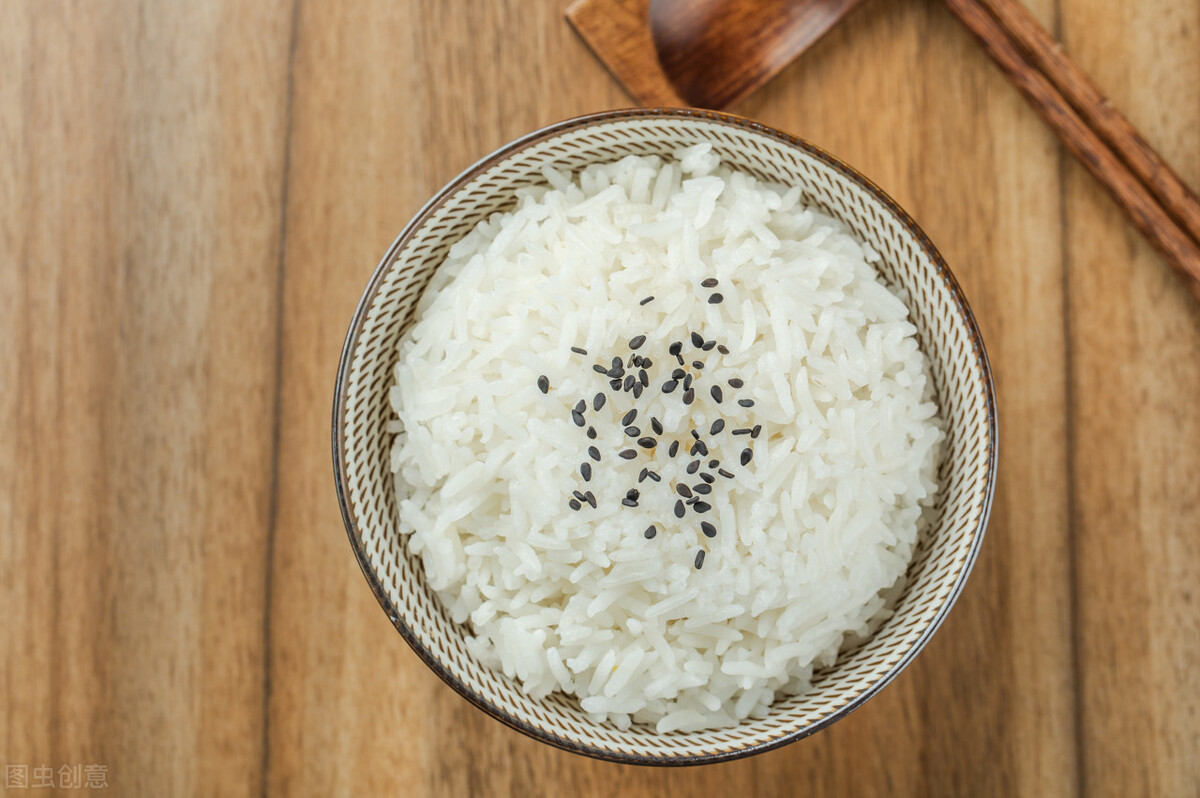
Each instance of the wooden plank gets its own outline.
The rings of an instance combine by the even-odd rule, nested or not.
[[[550,120],[625,103],[623,96],[561,21],[556,3],[472,7],[476,15],[439,4],[388,4],[361,10],[304,6],[299,28],[287,240],[279,533],[272,601],[271,788],[278,793],[338,794],[403,786],[410,795],[659,795],[831,793],[950,794],[1074,793],[1074,745],[1067,551],[1064,344],[1057,150],[1053,140],[943,8],[935,5],[873,4],[851,18],[740,111],[809,137],[865,170],[915,212],[950,259],[976,305],[1001,378],[1006,460],[991,536],[975,579],[944,630],[910,672],[858,713],[821,735],[780,751],[729,765],[681,772],[620,768],[553,751],[504,728],[469,706],[431,675],[393,632],[357,572],[329,494],[327,422],[334,365],[352,309],[374,263],[412,212],[446,179],[496,145]]]
[[[987,539],[968,587],[942,630],[908,672],[863,710],[825,732],[827,750],[805,741],[791,748],[774,781],[782,795],[789,784],[833,766],[840,786],[826,788],[847,794],[973,795],[1075,794],[1072,665],[1064,435],[1066,398],[1057,143],[951,15],[938,4],[869,4],[853,15],[743,107],[743,112],[811,138],[866,172],[908,209],[940,248],[963,285],[982,328],[997,381],[1001,437],[997,494]],[[1053,2],[1029,4],[1044,22],[1053,15]],[[875,753],[862,762],[851,751]]]
[[[1200,621],[1196,609],[1196,586],[1200,581],[1200,403],[1200,307],[1083,171],[1072,164],[1066,171],[1064,188],[1068,211],[1073,469],[1079,663],[1082,784],[1089,795],[1192,795],[1200,781],[1200,701],[1193,686],[1200,659]],[[1080,0],[1063,0],[1063,42],[1190,186],[1200,187],[1200,101],[1195,78],[1200,71],[1200,2],[1153,6],[1126,1],[1109,4],[1100,15]]]
[[[7,76],[0,86],[0,339],[0,603],[4,608],[0,637],[0,754],[8,765],[105,765],[109,787],[123,795],[249,794],[261,791],[263,744],[265,531],[269,521],[275,371],[280,200],[290,15],[281,3],[171,5],[36,2],[5,4],[0,12],[0,58]]]
[[[573,36],[555,3],[480,3],[467,7],[431,2],[302,5],[298,23],[286,251],[278,529],[273,580],[271,634],[270,788],[276,794],[341,795],[403,791],[413,795],[466,795],[480,786],[522,780],[526,769],[536,762],[536,784],[554,783],[543,764],[561,757],[481,716],[426,669],[397,635],[368,590],[347,543],[333,494],[329,449],[329,418],[335,369],[350,316],[376,262],[410,216],[447,180],[495,147],[535,127],[591,110],[625,104],[622,94]]]

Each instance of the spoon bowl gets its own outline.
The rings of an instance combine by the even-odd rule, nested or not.
[[[863,0],[650,0],[648,12],[652,39],[661,69],[678,95],[692,106],[714,109],[729,107],[761,87],[822,36]]]

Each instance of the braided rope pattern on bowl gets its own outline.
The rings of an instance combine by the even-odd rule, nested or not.
[[[987,359],[965,301],[941,259],[915,224],[878,189],[824,152],[747,120],[700,111],[627,111],[575,120],[527,137],[475,166],[426,207],[393,245],[367,291],[347,340],[335,410],[335,457],[347,526],[365,573],[392,620],[426,662],[465,696],[508,724],[552,744],[596,756],[630,762],[677,764],[719,760],[769,748],[810,733],[852,710],[896,675],[928,639],[961,589],[982,537],[990,502],[995,460],[995,413]],[[473,660],[464,644],[465,629],[453,623],[425,582],[419,560],[408,553],[396,529],[394,482],[389,469],[388,398],[400,337],[411,323],[414,305],[449,248],[482,218],[511,204],[515,188],[541,181],[543,165],[569,170],[634,154],[669,155],[678,147],[709,141],[724,162],[762,179],[803,188],[805,201],[840,219],[883,255],[880,270],[887,283],[903,289],[949,430],[934,524],[918,545],[897,610],[868,641],[841,655],[835,666],[817,674],[810,693],[776,702],[767,716],[729,729],[662,734],[637,726],[625,731],[588,720],[573,699],[557,694],[535,702],[512,681]]]

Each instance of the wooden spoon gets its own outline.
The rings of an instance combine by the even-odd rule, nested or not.
[[[817,40],[862,0],[668,0],[649,0],[649,16],[652,38],[662,70],[680,97],[693,106],[716,109],[727,107],[757,90]]]

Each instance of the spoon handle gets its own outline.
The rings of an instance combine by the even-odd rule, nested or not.
[[[1016,0],[946,0],[950,9],[976,37],[999,67],[1005,72],[1035,110],[1126,211],[1134,223],[1185,280],[1190,290],[1200,299],[1200,200],[1080,69],[1065,55],[1062,48]]]

